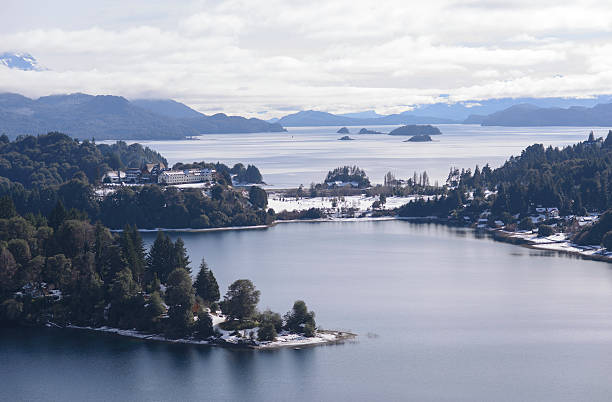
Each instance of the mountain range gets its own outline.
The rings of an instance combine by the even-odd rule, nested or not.
[[[602,103],[592,107],[574,106],[566,108],[555,107],[549,108],[544,108],[529,104],[519,104],[486,116],[473,115],[466,119],[464,123],[480,124],[484,126],[515,126],[519,127],[534,126],[589,126],[612,127],[612,103]]]
[[[588,98],[501,98],[476,101],[446,102],[415,106],[410,110],[395,114],[381,115],[372,110],[352,113],[336,114],[310,110],[302,111],[266,121],[254,118],[249,119],[238,116],[228,116],[222,113],[209,116],[201,113],[179,102],[168,99],[140,99],[128,100],[120,96],[104,95],[97,96],[78,93],[66,95],[55,95],[32,99],[17,94],[5,93],[0,95],[0,132],[12,136],[45,133],[49,131],[61,131],[75,137],[106,139],[178,139],[201,134],[218,133],[285,132],[283,127],[312,126],[361,126],[452,123],[461,124],[479,124],[492,126],[612,126],[612,95],[604,95]],[[0,52],[0,67],[26,71],[46,71],[30,53]]]
[[[450,119],[427,116],[415,116],[408,112],[380,117],[374,118],[360,118],[350,117],[317,111],[309,110],[307,111],[302,111],[282,117],[276,122],[284,127],[315,126],[347,126],[370,125],[386,125],[409,124],[417,124],[430,123],[434,124],[455,123],[457,122]]]
[[[121,96],[103,95],[91,95],[79,93],[64,95],[54,95],[33,99],[15,93],[2,93],[0,97],[0,132],[13,137],[22,134],[39,134],[54,131],[59,131],[78,138],[115,139],[179,139],[202,134],[229,133],[278,132],[284,131],[282,126],[254,118],[249,119],[238,116],[228,116],[221,113],[209,116],[196,111],[181,103],[171,100],[138,100],[130,101]]]
[[[374,111],[346,114],[333,114],[325,112],[309,110],[290,114],[274,121],[286,127],[313,126],[366,126],[408,124],[442,124],[446,123],[494,125],[501,126],[612,126],[612,96],[605,95],[587,99],[571,98],[548,98],[490,99],[477,104],[465,102],[452,104],[442,103],[420,106],[402,113],[383,116],[377,115]]]

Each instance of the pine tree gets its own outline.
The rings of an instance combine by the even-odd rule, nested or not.
[[[260,291],[256,290],[254,285],[250,280],[242,279],[234,282],[230,285],[222,303],[222,307],[223,313],[227,315],[229,319],[236,319],[242,322],[245,320],[252,318],[256,311],[256,307],[259,301],[260,295]]]
[[[147,283],[148,282],[152,281],[156,274],[161,283],[165,283],[169,274],[173,268],[174,246],[170,238],[161,231],[158,231],[157,237],[152,246],[147,257],[147,270],[145,275]]]
[[[210,304],[214,303],[219,300],[220,296],[219,287],[213,272],[209,268],[204,258],[203,257],[200,266],[200,270],[196,278],[194,285],[197,295],[203,299],[205,303]]]
[[[120,237],[120,242],[122,249],[122,254],[126,261],[131,271],[133,276],[137,283],[142,283],[145,267],[145,255],[144,246],[140,234],[135,226],[126,225]]]
[[[136,225],[132,225],[131,238],[133,244],[135,255],[134,253],[135,258],[133,263],[134,265],[131,271],[135,272],[135,278],[140,284],[144,278],[144,274],[146,266],[146,251],[142,237]]]
[[[61,200],[59,200],[56,204],[49,217],[49,225],[56,230],[67,218],[68,214]]]
[[[176,241],[174,245],[173,262],[173,268],[181,268],[187,270],[190,274],[191,270],[189,266],[191,262],[189,259],[183,240],[179,237]]]
[[[606,148],[611,148],[612,146],[612,130],[609,130],[609,131],[603,145]]]
[[[194,291],[190,275],[184,268],[175,268],[168,277],[166,296],[166,301],[169,306],[169,315],[168,326],[166,329],[166,335],[170,337],[182,337],[187,335],[192,331],[193,317],[193,308],[195,301]]]

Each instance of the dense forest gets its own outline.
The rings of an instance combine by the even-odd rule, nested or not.
[[[534,213],[537,207],[557,208],[561,216],[585,215],[589,212],[601,212],[612,208],[612,130],[605,139],[596,139],[592,132],[586,141],[559,149],[536,144],[528,147],[518,157],[512,157],[500,168],[492,169],[487,165],[481,169],[477,167],[473,170],[451,170],[448,180],[449,190],[442,196],[416,200],[405,205],[399,209],[399,216],[421,217],[432,216],[455,219],[468,217],[473,223],[483,211],[491,211],[490,220],[500,220],[506,224],[514,223]],[[612,221],[603,218],[599,224],[582,230],[575,239],[579,244],[599,244],[606,233],[612,229]]]
[[[258,340],[273,340],[282,330],[313,337],[315,330],[314,313],[307,311],[304,301],[296,301],[292,310],[282,319],[279,314],[270,311],[258,312],[259,292],[249,279],[238,280],[230,286],[224,298],[220,300],[219,286],[206,261],[202,260],[194,283],[191,277],[191,264],[183,242],[180,237],[174,242],[161,231],[148,252],[135,226],[126,226],[120,235],[112,233],[100,224],[94,225],[75,217],[53,213],[49,219],[19,216],[9,197],[3,197],[0,201],[0,324],[42,325],[46,324],[94,327],[105,326],[162,334],[169,338],[190,337],[205,339],[221,336],[214,333],[210,312],[215,313],[219,308],[228,317],[222,328],[226,330],[260,327]]]
[[[262,183],[261,173],[255,166],[238,164],[231,168],[220,163],[210,163],[176,164],[175,168],[208,167],[217,170],[217,183],[206,195],[199,189],[187,189],[179,190],[173,187],[162,188],[156,185],[118,187],[112,194],[100,198],[94,191],[93,185],[99,183],[103,174],[109,170],[141,166],[145,163],[168,163],[160,154],[139,144],[128,145],[121,141],[111,145],[97,144],[93,141],[78,141],[60,133],[51,133],[40,136],[22,136],[11,142],[6,136],[0,137],[0,195],[7,195],[12,199],[19,213],[47,217],[55,208],[62,207],[74,215],[84,215],[92,222],[100,221],[111,229],[120,229],[126,224],[133,224],[143,228],[202,228],[269,224],[274,218],[273,210],[267,211],[267,194],[259,188],[252,189],[246,194],[231,187],[233,175],[239,181],[251,183]]]

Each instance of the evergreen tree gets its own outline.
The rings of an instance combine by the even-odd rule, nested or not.
[[[135,327],[137,322],[140,318],[141,308],[143,307],[137,295],[140,290],[139,286],[133,279],[131,271],[127,267],[116,274],[115,278],[112,282],[110,295],[111,299],[111,307],[109,313],[109,320],[111,324],[123,328],[131,328]]]
[[[166,301],[169,306],[169,316],[168,325],[166,329],[166,335],[173,338],[186,336],[191,333],[193,321],[193,308],[195,301],[194,291],[190,275],[184,268],[175,268],[168,277],[166,296]]]
[[[187,308],[191,311],[195,302],[195,291],[194,291],[191,278],[188,272],[182,268],[175,268],[168,277],[166,295],[166,301],[169,306],[180,306]]]
[[[61,200],[58,200],[54,208],[48,218],[49,224],[54,230],[57,230],[60,225],[67,219],[68,214]]]
[[[258,332],[257,331],[259,341],[273,341],[275,340],[277,336],[277,332],[274,326],[271,322],[265,322],[261,324],[260,325]]]
[[[184,243],[184,242],[180,236],[176,241],[174,245],[173,268],[181,268],[185,270],[190,273],[191,269],[189,266],[191,262],[189,259]]]
[[[149,282],[153,280],[155,276],[164,284],[173,268],[174,258],[174,246],[170,238],[161,231],[158,231],[157,236],[151,248],[147,257],[147,264],[146,281]]]
[[[316,324],[314,319],[315,315],[312,311],[309,312],[306,305],[304,301],[299,300],[294,303],[292,310],[288,312],[285,316],[285,325],[286,329],[290,331],[299,333],[303,333],[307,324],[312,328],[314,328]]]
[[[607,148],[612,148],[612,130],[609,130],[609,131],[603,144],[604,147]]]
[[[198,312],[198,319],[195,324],[195,328],[194,328],[197,333],[197,337],[201,339],[205,339],[210,337],[214,334],[213,327],[212,319],[208,313],[204,312]]]
[[[246,279],[242,279],[236,281],[230,285],[221,306],[223,313],[231,319],[236,319],[242,322],[253,317],[256,311],[256,307],[259,301],[260,293],[251,281]]]
[[[209,305],[218,301],[220,297],[219,287],[213,272],[209,268],[204,258],[203,257],[200,266],[200,270],[196,278],[194,285],[196,294],[202,298],[205,303]]]
[[[265,190],[257,186],[251,186],[249,192],[249,200],[254,207],[262,209],[266,207],[268,203],[268,199],[267,194]]]
[[[144,245],[141,237],[136,227],[134,226],[126,225],[121,235],[120,240],[122,250],[122,254],[127,263],[128,266],[132,272],[132,274],[137,283],[142,283],[146,263]]]
[[[141,326],[144,330],[155,330],[158,322],[159,322],[160,316],[166,312],[165,308],[164,308],[162,299],[158,291],[154,291],[150,296],[147,304],[144,309],[144,316],[142,321]]]

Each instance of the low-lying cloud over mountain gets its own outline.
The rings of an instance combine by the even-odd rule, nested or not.
[[[273,0],[182,1],[179,8],[173,2],[130,1],[130,13],[125,12],[125,2],[114,0],[99,2],[77,2],[73,0],[58,0],[37,5],[37,13],[31,12],[31,2],[11,2],[0,23],[0,51],[15,49],[32,53],[50,70],[35,72],[0,67],[0,91],[17,92],[34,98],[49,93],[120,93],[129,98],[174,98],[210,115],[217,111],[270,118],[301,110],[324,110],[338,114],[370,109],[385,115],[405,112],[416,105],[498,98],[543,97],[580,97],[609,92],[612,87],[612,8],[607,0],[569,2],[520,0],[496,1],[470,1],[438,0],[423,2],[356,0],[315,0],[308,2]],[[282,110],[288,105],[296,106],[291,110]]]

